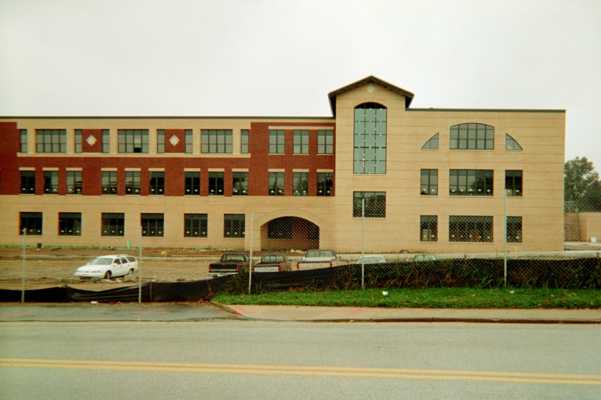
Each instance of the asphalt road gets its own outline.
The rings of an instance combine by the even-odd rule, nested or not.
[[[195,322],[0,322],[0,399],[204,399],[479,399],[601,399],[601,330],[600,325],[413,324],[256,322],[235,320]]]

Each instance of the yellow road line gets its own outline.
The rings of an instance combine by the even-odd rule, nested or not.
[[[264,365],[242,364],[168,363],[113,361],[91,360],[68,360],[0,358],[0,367],[11,368],[50,368],[73,369],[97,369],[131,371],[164,372],[219,373],[239,374],[311,376],[315,377],[324,376],[378,378],[399,379],[434,380],[496,381],[501,382],[554,384],[601,385],[601,375],[559,374],[511,372],[443,370],[377,368],[324,367],[318,366]]]

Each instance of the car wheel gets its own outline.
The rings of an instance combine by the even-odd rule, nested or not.
[[[112,275],[111,271],[107,271],[105,274],[104,278],[107,279],[109,279],[110,280],[112,276]]]
[[[132,275],[133,275],[135,271],[134,270],[132,267],[129,271],[129,274]]]

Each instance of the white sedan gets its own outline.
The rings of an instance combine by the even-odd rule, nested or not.
[[[108,255],[98,257],[92,260],[85,265],[80,267],[75,271],[74,275],[81,278],[101,278],[110,279],[114,277],[125,276],[129,274],[133,274],[137,270],[138,266],[137,260],[135,257],[127,255]]]

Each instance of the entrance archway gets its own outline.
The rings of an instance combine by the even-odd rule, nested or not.
[[[315,249],[319,249],[319,238],[320,230],[318,225],[304,218],[289,216],[285,216],[270,220],[262,225],[260,229],[261,233],[261,250],[282,250],[295,249],[300,250]]]

